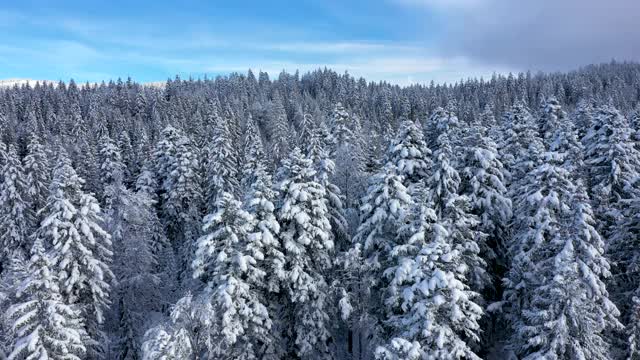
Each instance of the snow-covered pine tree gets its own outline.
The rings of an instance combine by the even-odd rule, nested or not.
[[[243,158],[242,165],[240,186],[239,190],[241,194],[246,195],[250,191],[251,185],[255,182],[256,169],[267,161],[264,152],[264,148],[258,127],[253,117],[249,115],[246,125],[246,130],[244,135],[243,150]]]
[[[586,135],[588,131],[592,126],[593,119],[594,115],[594,107],[592,99],[581,99],[578,103],[574,113],[575,123],[577,130],[579,139],[583,139]]]
[[[32,134],[27,147],[27,153],[24,159],[24,167],[25,179],[28,189],[28,196],[31,209],[35,214],[44,207],[48,193],[48,184],[50,183],[51,173],[50,165],[48,161],[47,151],[40,139],[36,134]]]
[[[586,152],[585,158],[586,174],[590,191],[590,197],[593,202],[596,217],[599,221],[599,231],[606,238],[610,237],[611,228],[621,217],[620,208],[621,200],[634,198],[640,196],[640,183],[636,182],[640,172],[640,155],[631,137],[631,130],[627,119],[622,116],[619,111],[609,105],[604,105],[598,108],[588,133],[583,139]]]
[[[196,356],[206,355],[211,344],[212,334],[211,320],[217,317],[209,298],[204,296],[195,297],[188,293],[175,303],[171,311],[169,320],[151,328],[145,334],[145,340],[142,346],[142,360],[175,360],[192,359]]]
[[[208,356],[218,359],[257,359],[264,351],[263,346],[270,347],[265,341],[273,339],[269,335],[271,324],[269,313],[260,289],[248,280],[261,280],[266,276],[266,272],[256,266],[256,260],[248,251],[248,237],[253,219],[250,214],[243,210],[239,201],[235,200],[231,194],[224,192],[219,197],[216,204],[216,212],[205,216],[203,230],[207,233],[198,240],[195,258],[193,262],[194,276],[206,282],[205,295],[209,297],[216,315],[211,324],[213,337],[209,350]]]
[[[329,319],[326,298],[328,284],[324,274],[332,265],[332,254],[334,246],[326,200],[326,189],[314,179],[316,174],[311,160],[295,147],[288,158],[283,161],[278,177],[283,180],[278,184],[279,196],[277,215],[281,228],[281,237],[286,261],[284,285],[288,292],[288,318],[284,321],[289,321],[291,334],[287,335],[293,343],[288,346],[299,357],[316,359],[329,357],[328,343],[329,339]]]
[[[161,219],[165,226],[166,234],[179,258],[179,266],[178,273],[182,281],[189,279],[189,265],[192,259],[194,242],[200,236],[200,229],[201,209],[203,205],[200,172],[200,165],[197,150],[186,136],[170,132],[166,140],[174,139],[176,141],[166,141],[162,147],[166,146],[168,151],[161,155],[159,161],[165,165],[156,164],[159,170],[164,169],[167,175],[160,187],[161,191]]]
[[[502,139],[498,146],[503,164],[508,173],[507,182],[511,194],[520,186],[514,185],[524,178],[524,176],[537,166],[533,161],[532,154],[544,152],[544,149],[534,119],[529,110],[522,101],[517,101],[505,115],[502,126]]]
[[[99,158],[100,162],[100,176],[101,192],[100,192],[103,205],[108,207],[111,200],[107,194],[107,187],[112,186],[124,179],[126,167],[122,160],[122,157],[119,149],[114,141],[107,135],[103,135],[100,140]]]
[[[385,305],[388,313],[386,323],[391,330],[390,342],[376,349],[376,358],[385,360],[454,359],[480,359],[469,347],[468,341],[477,341],[479,329],[478,321],[482,315],[482,308],[473,301],[480,295],[471,291],[466,283],[466,267],[462,258],[462,249],[454,244],[444,226],[437,222],[435,211],[427,207],[418,198],[418,204],[407,214],[399,231],[396,244],[390,253],[393,265],[386,269],[384,276],[390,279]]]
[[[462,180],[460,190],[461,194],[468,196],[471,206],[471,212],[479,217],[480,223],[478,229],[488,236],[484,240],[479,242],[481,257],[487,262],[488,268],[493,277],[500,276],[501,270],[506,266],[505,255],[505,248],[509,231],[509,224],[512,214],[512,205],[511,200],[508,196],[505,184],[505,171],[497,150],[497,146],[488,135],[486,127],[479,121],[472,121],[463,143],[466,151],[463,159]]]
[[[289,140],[293,129],[289,127],[287,116],[283,103],[283,100],[280,93],[276,91],[272,100],[270,110],[268,115],[269,119],[269,123],[267,127],[269,136],[269,153],[273,156],[274,164],[278,164],[282,159],[286,158],[287,154],[290,150],[290,144]]]
[[[356,260],[351,261],[352,265],[347,271],[359,271],[365,276],[357,281],[365,285],[352,287],[360,290],[359,295],[365,298],[359,300],[363,305],[368,316],[372,318],[371,325],[360,337],[366,339],[364,348],[372,349],[386,341],[385,334],[382,328],[385,317],[383,298],[388,284],[383,275],[384,271],[388,268],[391,260],[391,251],[394,247],[398,230],[402,225],[404,214],[412,204],[412,199],[393,164],[388,164],[370,179],[370,184],[361,209],[361,223],[354,238],[354,247],[351,251]],[[364,265],[359,264],[364,261]]]
[[[455,149],[457,146],[458,136],[460,121],[454,112],[452,107],[443,108],[438,106],[433,112],[431,116],[426,121],[423,127],[426,135],[426,143],[429,149],[436,151],[438,144],[438,138],[441,134],[446,133],[451,137],[452,145]]]
[[[156,215],[153,201],[143,192],[133,192],[125,187],[121,178],[117,177],[112,184],[105,188],[105,196],[110,200],[105,212],[105,228],[111,235],[114,251],[114,261],[112,266],[116,281],[113,292],[114,303],[110,312],[112,324],[117,324],[116,339],[118,358],[124,360],[138,359],[140,355],[140,342],[145,331],[144,324],[152,312],[162,310],[160,287],[160,279],[156,272],[158,268],[153,246],[156,239]]]
[[[16,252],[21,252],[26,253],[30,247],[29,235],[31,234],[35,226],[35,219],[34,214],[29,206],[28,200],[28,186],[25,180],[24,170],[14,147],[9,146],[4,167],[2,169],[3,176],[0,188],[0,274],[5,264],[9,264],[9,259],[14,256]]]
[[[394,165],[398,173],[402,178],[403,185],[410,191],[414,187],[424,183],[425,179],[429,176],[433,164],[431,158],[432,151],[427,147],[422,131],[416,123],[407,119],[403,119],[396,137],[392,141],[386,155],[386,163]]]
[[[544,140],[546,145],[549,146],[550,142],[555,138],[555,131],[564,123],[570,122],[567,115],[563,110],[558,100],[555,97],[551,96],[545,99],[544,99],[541,105],[541,115],[539,120],[540,130],[540,135]]]
[[[514,224],[514,240],[510,249],[512,264],[505,283],[505,298],[508,302],[510,318],[515,332],[513,346],[520,355],[530,358],[549,357],[590,358],[604,359],[610,357],[608,341],[604,337],[607,332],[621,326],[617,320],[618,310],[610,300],[603,280],[610,276],[609,265],[604,256],[604,244],[594,226],[594,222],[588,198],[580,180],[576,180],[576,152],[579,148],[573,128],[563,122],[555,125],[555,129],[549,127],[547,139],[550,151],[544,154],[544,161],[519,184],[524,185],[518,194]],[[578,329],[594,329],[587,332]]]
[[[331,227],[334,243],[337,249],[342,250],[348,248],[351,243],[348,228],[348,224],[345,218],[343,204],[343,198],[340,188],[331,182],[335,168],[335,163],[329,156],[328,148],[332,144],[326,144],[323,140],[323,131],[320,127],[316,127],[312,131],[308,144],[306,155],[312,162],[315,173],[314,180],[322,186],[325,190],[326,203],[330,216]]]
[[[19,288],[17,295],[18,302],[10,307],[5,315],[13,324],[13,338],[11,352],[7,358],[11,360],[26,359],[44,359],[79,360],[85,358],[86,347],[83,343],[84,333],[82,318],[75,307],[65,302],[61,294],[56,270],[52,260],[45,251],[42,239],[38,239],[34,242],[31,252],[31,257],[27,264],[25,271],[28,275]]]
[[[575,186],[560,178],[570,178],[569,172],[556,169],[556,182],[550,181],[548,198],[558,210],[548,219],[555,223],[556,230],[548,233],[546,238],[535,239],[526,262],[517,262],[526,269],[524,278],[530,287],[528,294],[523,294],[525,298],[513,299],[527,304],[522,308],[522,325],[514,329],[521,342],[521,353],[525,359],[558,358],[610,359],[612,355],[607,337],[611,331],[622,327],[617,318],[619,311],[610,299],[603,279],[610,277],[609,264],[604,255],[604,244],[594,226],[593,216],[586,192],[579,181]],[[550,189],[554,186],[559,186],[558,193]]]
[[[216,204],[218,195],[227,192],[237,196],[239,192],[238,167],[237,151],[234,147],[228,125],[224,120],[218,119],[213,132],[213,138],[210,144],[207,148],[206,167],[206,178],[207,190],[206,198],[208,211],[213,212]]]
[[[276,359],[282,357],[282,336],[283,325],[280,320],[281,306],[278,300],[284,295],[283,281],[286,277],[285,268],[286,261],[279,235],[280,226],[276,218],[274,202],[276,194],[272,187],[271,177],[268,173],[266,163],[262,161],[257,161],[250,177],[254,180],[245,198],[244,208],[252,217],[251,228],[248,237],[247,251],[256,261],[255,268],[262,270],[250,272],[248,282],[258,291],[262,297],[261,301],[268,309],[272,325],[266,339],[261,339],[263,359],[271,358]]]
[[[551,240],[560,230],[559,225],[560,217],[569,211],[568,196],[572,188],[571,180],[565,170],[555,165],[541,164],[522,181],[522,187],[514,201],[514,214],[512,230],[513,237],[508,248],[508,257],[510,261],[510,267],[503,281],[505,289],[503,296],[506,316],[514,332],[510,345],[517,354],[526,356],[528,337],[522,332],[526,327],[526,319],[522,314],[530,309],[535,289],[542,284],[542,274],[538,273],[536,266],[537,262],[542,261],[546,254],[543,251],[548,245]]]
[[[89,337],[85,342],[88,358],[99,358],[103,341],[100,325],[104,318],[103,314],[109,305],[109,294],[113,277],[110,267],[112,255],[110,235],[103,230],[100,206],[92,195],[85,193],[82,188],[84,180],[77,175],[64,151],[60,149],[47,203],[43,210],[44,219],[36,233],[37,236],[52,245],[53,269],[57,272],[64,303],[77,306],[83,318],[86,331]]]
[[[621,318],[631,336],[640,329],[640,313],[638,312],[640,301],[637,301],[640,287],[640,281],[638,281],[640,274],[640,196],[629,199],[622,199],[617,205],[620,209],[621,215],[610,234],[607,245],[607,254],[614,265],[615,280],[611,284],[611,290],[622,314]],[[640,357],[640,351],[637,347],[638,338],[636,337],[630,345],[629,356],[633,359]]]
[[[151,161],[146,161],[142,166],[139,174],[136,180],[134,189],[135,188],[136,192],[144,193],[148,197],[152,200],[157,202],[158,200],[157,194],[158,190],[158,184],[155,175],[153,171],[153,166],[151,165]]]
[[[458,250],[466,268],[469,284],[474,291],[478,291],[491,284],[491,280],[486,271],[486,263],[480,256],[480,245],[485,243],[486,234],[479,230],[480,222],[478,216],[473,214],[470,199],[467,195],[460,195],[461,178],[458,172],[452,165],[453,153],[449,138],[445,131],[437,139],[437,149],[434,155],[434,161],[431,172],[431,176],[427,179],[426,186],[429,193],[427,200],[434,210],[439,220],[446,229],[453,248]]]
[[[342,103],[338,102],[335,106],[332,112],[329,125],[331,137],[329,148],[325,149],[329,154],[333,159],[338,148],[343,145],[352,143],[354,136],[352,129],[352,120],[350,114],[345,108]]]

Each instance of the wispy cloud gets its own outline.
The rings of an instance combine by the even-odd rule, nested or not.
[[[64,34],[55,40],[38,37],[0,46],[0,62],[24,72],[36,63],[45,64],[58,78],[72,77],[80,81],[98,81],[116,77],[143,75],[142,81],[156,81],[178,74],[199,76],[203,74],[225,74],[231,72],[244,72],[249,69],[266,71],[273,77],[283,70],[304,72],[326,67],[375,81],[383,80],[404,85],[419,82],[453,82],[468,76],[490,76],[493,72],[502,70],[474,64],[467,58],[455,56],[444,57],[423,44],[410,40],[404,41],[376,39],[325,39],[315,36],[311,39],[303,32],[289,30],[275,36],[262,34],[253,28],[243,31],[221,33],[196,22],[169,29],[158,22],[141,20],[135,22],[113,19],[63,16],[56,14],[29,16],[18,13],[0,13],[0,18],[11,17],[22,19],[46,32]],[[392,0],[398,2],[422,6],[430,4],[444,6],[445,0]],[[452,0],[460,6],[468,6],[480,0]],[[17,55],[28,61],[16,65],[12,58]],[[10,30],[16,25],[0,24]]]

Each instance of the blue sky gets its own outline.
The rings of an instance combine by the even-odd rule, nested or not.
[[[598,0],[543,0],[515,8],[509,0],[397,0],[221,1],[165,1],[161,0],[63,1],[11,0],[0,4],[0,79],[23,78],[53,80],[74,78],[78,81],[98,81],[130,76],[139,82],[162,81],[177,74],[183,77],[224,74],[235,71],[264,70],[275,76],[282,70],[303,72],[325,66],[372,80],[384,80],[403,85],[418,82],[449,82],[471,76],[489,76],[493,73],[524,70],[561,70],[615,57],[634,59],[638,48],[623,42],[613,49],[596,47],[582,40],[580,26],[589,27],[596,18]],[[535,29],[539,16],[522,15],[520,10],[537,15],[552,5],[556,13],[558,4],[565,5],[567,11],[574,11],[573,6],[588,9],[583,13],[594,18],[567,24],[566,19],[545,19],[544,27]],[[634,8],[634,0],[610,0],[620,8],[610,17],[617,27],[622,27],[620,17]],[[634,18],[629,16],[629,29],[621,28],[619,32],[637,28]],[[567,43],[581,43],[581,49],[567,48]],[[584,50],[579,58],[572,58],[571,51]],[[611,38],[620,38],[618,31],[612,31]],[[559,37],[554,26],[564,29]],[[524,42],[534,44],[535,48],[523,46]],[[565,36],[567,25],[572,30]]]

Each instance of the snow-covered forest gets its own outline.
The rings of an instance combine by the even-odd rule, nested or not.
[[[460,81],[456,85],[400,86],[369,82],[325,69],[302,75],[282,73],[276,78],[250,72],[209,79],[171,79],[163,86],[147,86],[128,80],[98,84],[48,83],[0,88],[0,359],[110,359],[133,360],[221,359],[378,359],[382,360],[461,359],[640,359],[640,63],[612,63],[589,66],[569,73],[523,74]]]

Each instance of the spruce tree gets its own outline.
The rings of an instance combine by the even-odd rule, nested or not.
[[[228,126],[228,124],[220,120],[215,125],[213,139],[210,145],[207,149],[206,176],[207,190],[207,207],[210,211],[214,211],[217,195],[227,191],[237,197],[239,191],[238,168],[238,161]]]
[[[522,295],[531,300],[523,309],[522,317],[523,321],[522,327],[514,329],[522,341],[523,353],[526,359],[551,358],[569,358],[610,359],[612,355],[607,337],[609,332],[622,327],[617,318],[619,312],[615,305],[610,301],[604,280],[610,276],[609,265],[604,256],[604,245],[593,224],[593,217],[586,193],[579,182],[577,188],[569,190],[571,208],[559,210],[570,212],[557,214],[558,229],[537,245],[538,248],[529,253],[530,261],[526,266],[529,272],[525,278],[533,279],[531,293]],[[563,201],[566,199],[556,199],[552,201]]]
[[[383,275],[384,271],[388,268],[391,261],[391,252],[395,245],[396,235],[401,226],[407,210],[412,204],[412,199],[406,188],[402,183],[402,178],[397,175],[397,170],[393,164],[388,164],[371,178],[369,188],[363,200],[363,205],[361,209],[361,223],[354,238],[354,248],[349,252],[354,259],[347,271],[356,271],[363,274],[363,278],[356,280],[363,286],[353,286],[357,289],[361,289],[359,295],[365,297],[361,301],[368,316],[372,318],[371,323],[365,334],[370,334],[368,343],[363,345],[373,349],[387,340],[383,325],[385,319],[384,306],[384,294],[388,286],[388,281]]]
[[[136,193],[125,187],[121,178],[117,177],[114,183],[105,189],[105,196],[110,199],[109,205],[105,210],[105,228],[111,235],[114,251],[114,260],[112,266],[116,281],[113,291],[114,304],[111,308],[112,323],[118,323],[117,342],[119,359],[138,359],[140,354],[140,343],[145,330],[144,325],[147,318],[154,311],[162,310],[160,287],[160,278],[157,273],[158,267],[155,253],[153,248],[157,230],[154,226],[156,217],[153,201],[145,194],[140,192]]]
[[[334,249],[326,200],[326,189],[314,180],[315,172],[312,162],[296,147],[283,162],[278,177],[283,180],[278,184],[279,196],[277,214],[281,227],[281,237],[286,261],[284,283],[289,295],[289,319],[292,333],[288,335],[294,343],[293,350],[300,357],[324,358],[329,356],[328,344],[329,336],[329,320],[325,295],[328,285],[325,273],[332,265],[331,255]]]
[[[511,200],[508,196],[505,184],[505,171],[497,150],[497,146],[487,134],[487,128],[478,121],[474,121],[471,125],[464,142],[466,152],[464,157],[460,192],[468,197],[471,204],[472,213],[479,217],[480,222],[479,229],[488,236],[480,244],[481,256],[491,265],[491,269],[495,272],[500,267],[506,266],[504,259],[505,249],[509,228],[509,222],[512,215],[512,205]]]
[[[398,133],[391,143],[386,156],[386,162],[393,164],[397,170],[399,175],[403,178],[403,185],[409,189],[423,182],[428,177],[432,167],[431,152],[424,140],[422,131],[416,123],[405,118],[401,123]]]
[[[37,239],[32,248],[26,271],[29,274],[20,287],[17,296],[18,302],[9,308],[5,316],[13,322],[14,341],[8,359],[53,359],[76,360],[84,359],[86,350],[83,340],[84,332],[81,315],[75,307],[65,302],[60,290],[56,271],[52,259],[45,251],[42,239]]]
[[[636,182],[640,172],[640,154],[635,147],[628,122],[615,108],[606,105],[598,108],[588,133],[583,139],[586,153],[585,157],[586,175],[589,180],[590,197],[593,202],[596,216],[599,221],[599,231],[606,237],[610,237],[611,229],[621,216],[619,206],[624,199],[630,199],[640,196],[640,188]]]
[[[194,277],[201,277],[206,283],[205,296],[209,296],[217,315],[212,324],[214,336],[213,341],[221,344],[209,348],[209,356],[214,358],[245,359],[256,359],[263,353],[264,340],[270,339],[269,333],[271,325],[268,309],[263,302],[264,298],[260,295],[260,291],[249,279],[257,280],[266,276],[265,270],[256,267],[257,261],[247,250],[249,233],[253,219],[250,214],[241,209],[241,203],[233,198],[231,194],[223,192],[216,203],[216,212],[205,217],[203,230],[207,233],[198,240],[195,259],[193,263]]]
[[[30,247],[29,237],[34,227],[35,219],[27,201],[28,197],[28,186],[25,180],[24,170],[14,147],[9,145],[5,164],[2,169],[3,175],[2,183],[0,183],[0,243],[1,247],[0,256],[0,272],[5,264],[9,264],[9,259],[17,252],[26,252]]]
[[[482,315],[482,308],[473,301],[479,294],[470,291],[466,282],[466,273],[460,249],[453,246],[445,227],[437,223],[434,210],[418,205],[414,221],[407,221],[399,235],[406,238],[391,251],[395,265],[385,270],[385,275],[391,278],[388,297],[385,302],[390,314],[386,323],[392,327],[392,337],[388,344],[376,350],[376,358],[387,360],[412,359],[416,360],[428,358],[441,359],[480,359],[472,350],[467,341],[477,341],[479,329],[478,321]]]
[[[435,159],[430,177],[427,181],[427,189],[429,193],[427,200],[434,210],[438,218],[446,228],[454,248],[459,250],[472,288],[476,291],[490,285],[490,279],[486,270],[486,263],[480,256],[480,245],[485,243],[486,234],[479,230],[480,223],[478,217],[472,213],[472,205],[468,196],[459,194],[461,183],[461,178],[457,170],[451,166],[453,155],[452,148],[447,133],[442,133],[437,140],[437,149],[434,155]]]
[[[51,177],[51,171],[46,149],[39,138],[36,134],[32,134],[27,149],[27,153],[24,159],[24,172],[26,177],[25,181],[27,182],[29,203],[34,214],[44,207],[48,193],[48,187]]]
[[[52,245],[53,269],[57,273],[63,300],[66,304],[78,307],[84,320],[84,325],[89,338],[85,343],[88,358],[97,358],[102,350],[100,346],[103,341],[100,326],[104,319],[104,312],[110,304],[109,294],[114,276],[110,268],[112,253],[110,235],[104,231],[101,225],[103,220],[100,207],[93,196],[84,192],[82,188],[84,180],[77,175],[63,150],[60,150],[47,203],[43,211],[44,219],[36,233],[38,237]]]

